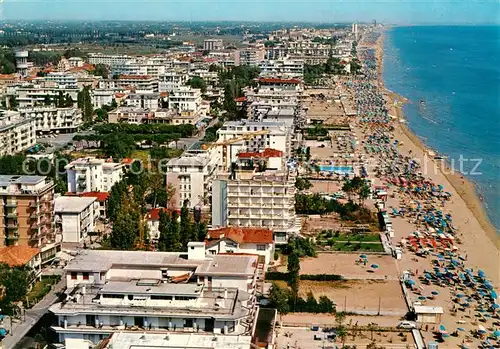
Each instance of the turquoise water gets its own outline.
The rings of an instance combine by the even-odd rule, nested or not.
[[[320,171],[331,172],[342,174],[352,174],[353,172],[353,167],[345,166],[331,166],[321,165],[320,167],[319,165]]]
[[[500,26],[443,26],[429,27],[396,27],[387,32],[384,50],[384,78],[387,88],[411,100],[404,109],[410,127],[431,148],[443,155],[447,155],[452,166],[463,173],[476,183],[478,191],[483,199],[489,216],[500,232],[500,67],[499,63],[500,39]],[[479,166],[472,172],[480,160]]]

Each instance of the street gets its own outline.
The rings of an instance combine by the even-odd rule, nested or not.
[[[4,328],[8,330],[9,334],[0,342],[4,349],[13,349],[29,331],[42,317],[48,310],[51,305],[55,303],[58,299],[57,293],[59,293],[64,289],[66,281],[63,277],[54,287],[52,291],[48,294],[38,303],[33,308],[26,310],[21,322],[12,321],[12,328],[10,318],[6,317],[4,320]]]

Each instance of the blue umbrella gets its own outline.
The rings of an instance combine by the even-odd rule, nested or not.
[[[498,298],[498,295],[496,291],[492,290],[490,294],[490,296],[494,299]]]
[[[479,270],[478,273],[479,277],[484,278],[485,276],[485,274],[483,270]]]
[[[463,332],[465,332],[465,329],[460,327],[458,327],[457,330]]]
[[[359,256],[361,257],[359,258],[366,259],[367,259],[367,256],[364,254],[363,254]]]
[[[439,328],[441,332],[442,331],[446,331],[446,330],[445,326],[441,324]]]
[[[415,281],[410,279],[405,282],[409,285],[415,285]]]
[[[372,263],[371,268],[377,269],[379,266],[377,264],[373,264]]]
[[[493,333],[494,336],[496,337],[500,337],[500,330],[495,330]]]
[[[421,300],[425,300],[428,299],[424,296],[419,296],[418,299]]]
[[[493,309],[497,309],[500,308],[500,305],[496,303],[495,302],[492,306]]]
[[[457,294],[456,296],[459,298],[463,298],[466,296],[463,294]]]
[[[440,293],[436,291],[432,291],[431,294],[433,295],[437,295]]]

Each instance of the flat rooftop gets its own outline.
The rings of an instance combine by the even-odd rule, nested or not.
[[[147,349],[170,348],[217,349],[249,349],[251,342],[251,336],[237,335],[225,335],[203,334],[194,333],[186,334],[178,334],[170,333],[167,335],[163,334],[123,332],[113,333],[108,344],[103,349],[119,348],[126,349]]]
[[[68,264],[65,269],[68,272],[75,271],[98,272],[106,272],[114,266],[135,266],[141,268],[148,268],[155,267],[159,269],[173,267],[182,267],[195,270],[195,274],[202,275],[253,275],[257,264],[257,256],[245,255],[223,255],[207,256],[201,260],[187,259],[187,253],[167,252],[131,251],[99,250],[83,250],[73,259]]]
[[[200,296],[203,289],[203,287],[195,283],[181,284],[167,283],[163,283],[159,280],[140,280],[134,281],[110,281],[103,285],[103,286],[99,291],[100,294],[118,294],[123,293],[128,294],[149,295],[147,294],[158,295],[162,295],[185,296],[196,297]]]
[[[47,176],[39,176],[19,175],[0,175],[0,186],[7,186],[11,184],[35,185],[46,180]]]
[[[55,206],[54,211],[57,213],[79,213],[81,212],[94,202],[96,201],[96,197],[86,197],[64,196],[56,198],[54,202]]]
[[[85,286],[85,292],[81,286],[69,290],[68,300],[50,306],[50,311],[58,315],[95,314],[121,315],[132,314],[139,316],[173,316],[178,317],[194,315],[203,317],[208,316],[220,319],[235,319],[242,318],[250,314],[250,309],[242,306],[242,303],[248,301],[252,296],[248,293],[235,288],[221,288],[203,289],[195,299],[186,300],[182,299],[162,300],[149,299],[148,296],[154,295],[161,296],[169,296],[158,291],[149,291],[145,290],[139,294],[135,294],[137,279],[126,282],[120,282],[112,281],[102,285]],[[156,287],[169,289],[171,290],[182,285],[187,290],[201,287],[196,284],[161,284],[161,286],[149,286],[152,290]],[[118,296],[124,296],[120,302],[108,302],[104,295],[112,294],[114,299]],[[179,293],[178,297],[186,297]],[[132,295],[133,299],[128,298]]]

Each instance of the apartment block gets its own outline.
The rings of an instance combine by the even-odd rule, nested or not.
[[[64,343],[67,338],[87,340],[95,344],[112,334],[121,332],[130,333],[137,331],[167,335],[189,333],[196,335],[252,336],[258,313],[255,294],[255,289],[263,271],[258,269],[258,257],[246,255],[223,255],[207,256],[204,243],[190,242],[186,253],[127,251],[84,250],[65,267],[65,274],[68,296],[65,301],[52,305],[49,311],[57,317],[57,322],[50,328],[57,334],[59,343]]]
[[[55,257],[56,252],[60,249],[60,236],[57,236],[54,229],[53,211],[54,183],[46,177],[42,176],[22,176],[0,175],[0,218],[0,246],[26,246],[40,249],[41,253],[42,263],[46,263]]]
[[[133,58],[129,56],[125,55],[111,55],[96,53],[90,53],[89,56],[88,60],[90,64],[95,64],[93,65],[100,64],[110,65],[122,63],[129,61],[134,59]]]
[[[153,119],[155,113],[148,109],[139,108],[135,107],[118,107],[118,108],[108,113],[108,123],[115,123],[122,122],[132,124],[139,124],[148,123],[148,120]]]
[[[91,92],[92,103],[94,108],[97,109],[107,105],[110,106],[115,98],[115,91],[111,89],[93,89]]]
[[[80,109],[71,107],[67,108],[43,107],[36,107],[32,108],[27,108],[19,109],[21,116],[30,119],[35,118],[36,133],[40,134],[52,132],[63,133],[68,133],[77,131],[79,127],[83,124],[83,117]]]
[[[202,102],[202,97],[201,90],[192,88],[188,86],[182,86],[176,89],[175,89],[169,93],[169,108],[178,110],[182,114],[186,114],[190,115],[199,113]]]
[[[203,50],[206,51],[219,51],[223,49],[223,40],[221,39],[208,39],[203,41]]]
[[[189,77],[187,74],[179,73],[173,71],[169,71],[159,75],[158,78],[158,89],[160,93],[164,92],[168,92],[186,85]]]
[[[51,72],[42,78],[46,81],[50,81],[56,83],[59,87],[64,88],[77,88],[77,78],[72,74],[64,72]]]
[[[112,186],[123,178],[125,164],[109,162],[102,159],[98,159],[93,157],[88,157],[86,158],[80,158],[70,163],[64,167],[67,170],[68,192],[76,193],[87,192],[109,192]]]
[[[208,198],[211,188],[211,184],[217,169],[217,157],[210,154],[201,154],[194,156],[183,156],[179,158],[175,158],[170,160],[167,165],[167,173],[166,178],[167,184],[174,186],[175,190],[173,201],[176,208],[180,208],[187,199],[190,207],[203,207],[209,204]]]
[[[299,60],[281,59],[279,60],[264,60],[260,61],[258,65],[260,70],[260,75],[263,77],[269,77],[292,78],[302,78],[304,71],[304,60]]]
[[[212,227],[257,227],[271,229],[274,234],[274,239],[277,244],[286,243],[289,236],[300,232],[300,222],[295,213],[295,177],[286,172],[271,171],[258,173],[242,171],[225,175],[221,175],[213,182],[212,191]]]
[[[146,75],[120,75],[119,79],[116,82],[116,86],[120,88],[134,88],[138,92],[158,92],[158,79],[152,76]]]
[[[239,152],[257,152],[262,151],[267,148],[270,148],[282,151],[285,157],[290,155],[291,149],[291,129],[282,122],[274,122],[270,121],[262,122],[256,122],[244,120],[240,121],[227,121],[217,132],[218,139],[217,143],[227,145],[217,147],[218,157],[222,160],[222,164],[225,169],[229,168],[233,162],[237,161]]]
[[[15,88],[16,97],[19,104],[19,108],[31,108],[39,106],[45,106],[46,98],[48,97],[56,99],[61,92],[64,96],[69,95],[74,102],[76,103],[79,90],[78,88],[66,88],[54,86],[50,87],[43,87],[39,85],[31,85],[27,86],[23,86]]]
[[[160,94],[156,92],[157,93],[137,93],[129,94],[125,100],[126,106],[138,108],[147,109],[154,112],[159,109],[160,105],[159,106],[160,100]]]
[[[99,204],[95,197],[62,196],[55,199],[54,207],[56,229],[59,229],[62,235],[62,242],[71,243],[83,243],[87,237],[89,233],[94,232],[95,225],[99,217]]]
[[[0,111],[0,156],[7,155],[11,155],[25,151],[36,144],[36,122],[34,117],[22,117],[18,111]]]

